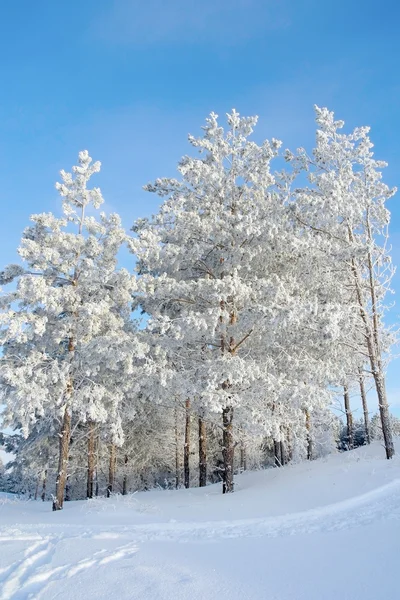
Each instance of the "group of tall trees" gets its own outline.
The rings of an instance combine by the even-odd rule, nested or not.
[[[318,447],[338,426],[329,407],[337,393],[344,395],[348,448],[355,444],[349,392],[359,386],[364,409],[365,440],[369,441],[369,417],[365,389],[367,379],[376,389],[387,459],[394,455],[390,416],[385,386],[385,367],[395,335],[383,324],[392,271],[388,243],[389,214],[385,203],[393,194],[380,177],[385,163],[374,159],[367,128],[358,128],[349,134],[341,133],[344,124],[326,109],[316,108],[317,128],[316,146],[312,153],[281,151],[281,143],[274,139],[257,144],[250,139],[258,118],[243,118],[233,109],[224,130],[213,112],[206,121],[202,138],[188,137],[197,154],[185,157],[178,163],[179,179],[158,179],[144,188],[164,198],[157,215],[136,221],[132,236],[126,233],[117,214],[95,216],[103,201],[99,188],[89,188],[89,178],[101,169],[84,150],[72,173],[61,172],[62,182],[56,185],[62,199],[62,217],[50,213],[33,215],[18,250],[22,265],[10,265],[0,274],[1,285],[11,284],[11,290],[1,295],[0,332],[3,351],[0,360],[0,382],[5,424],[17,432],[7,443],[16,453],[13,476],[36,481],[35,495],[47,493],[50,472],[54,475],[53,510],[62,509],[64,497],[92,497],[105,480],[108,494],[116,489],[116,464],[121,491],[173,478],[176,486],[193,484],[194,449],[198,455],[198,485],[221,478],[224,492],[233,492],[235,470],[264,463],[262,457],[271,456],[277,465],[296,457],[311,458],[318,454]],[[127,244],[134,256],[131,270],[118,267],[118,252]]]

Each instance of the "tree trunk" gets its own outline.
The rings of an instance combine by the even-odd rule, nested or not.
[[[43,478],[42,489],[41,498],[44,503],[46,495],[47,476],[47,467],[44,472]]]
[[[199,487],[205,487],[207,483],[207,437],[206,424],[202,417],[199,417],[198,426],[199,424]]]
[[[35,502],[37,500],[39,487],[40,480],[40,476],[38,476],[35,489],[34,498]]]
[[[247,456],[246,447],[242,439],[240,447],[240,471],[243,472],[247,470]]]
[[[287,440],[286,447],[286,464],[290,463],[292,461],[293,455],[293,448],[292,435],[289,427],[286,427],[285,430],[286,442]]]
[[[387,459],[392,458],[395,452],[389,410],[389,405],[387,399],[385,375],[382,360],[381,338],[380,331],[380,317],[378,313],[378,306],[373,258],[371,250],[368,250],[369,287],[371,300],[372,319],[373,329],[373,337],[375,353],[375,368],[372,368],[379,402],[379,407],[383,434]],[[368,238],[371,243],[373,242],[373,235],[370,222],[370,213],[368,207],[367,212],[367,226]]]
[[[69,377],[66,388],[66,394],[67,402],[64,410],[63,421],[60,434],[59,447],[59,454],[58,471],[56,483],[56,493],[53,499],[52,509],[53,511],[62,510],[64,501],[64,496],[67,480],[67,476],[69,453],[69,449],[71,433],[71,414],[69,409],[68,402],[73,393],[74,383],[72,376]],[[73,336],[69,338],[68,345],[68,351],[72,359],[75,351],[75,341]],[[77,283],[76,270],[75,271],[72,284],[75,287]]]
[[[58,473],[56,483],[56,494],[54,498],[52,507],[53,511],[62,510],[64,501],[64,495],[67,478],[67,474],[69,451],[69,447],[71,431],[71,416],[68,406],[65,409],[60,435],[59,452]]]
[[[279,444],[280,446],[280,461],[282,466],[284,466],[286,463],[286,453],[285,444],[282,438]]]
[[[71,490],[70,477],[68,474],[67,476],[65,488],[65,495],[64,500],[68,502],[71,500]]]
[[[389,407],[387,399],[385,378],[383,371],[383,367],[380,360],[377,360],[374,352],[370,350],[370,359],[371,369],[374,379],[379,405],[379,409],[386,454],[387,460],[393,457],[395,453],[390,418]],[[369,344],[370,348],[373,344]]]
[[[95,444],[96,446],[95,437],[95,426],[94,422],[90,421],[89,423],[88,446],[88,454],[87,461],[88,459],[87,476],[87,498],[93,498],[94,482],[95,462]]]
[[[359,373],[359,377],[360,393],[362,401],[364,419],[365,437],[366,444],[370,444],[370,428],[369,421],[368,408],[365,387],[364,378],[362,373],[362,369],[360,366]]]
[[[109,468],[108,480],[107,491],[107,497],[109,498],[114,488],[115,479],[116,459],[116,447],[114,443],[110,445]]]
[[[127,493],[127,469],[128,459],[128,455],[125,455],[124,460],[124,474],[123,478],[122,495],[126,495]]]
[[[380,372],[376,374],[375,378],[377,393],[379,401],[379,408],[386,453],[387,460],[391,458],[395,455],[392,433],[392,429],[390,419],[389,406],[387,400],[385,378]]]
[[[369,284],[372,308],[372,325],[366,308],[367,304],[365,301],[363,291],[360,273],[355,259],[352,259],[352,269],[361,318],[364,324],[366,341],[368,350],[369,360],[378,398],[381,421],[387,459],[392,458],[395,452],[389,413],[389,407],[387,399],[385,378],[381,356],[381,351],[379,325],[379,318],[377,310],[376,292],[372,256],[370,251],[368,257]],[[369,240],[372,241],[373,238],[369,223],[369,215],[367,223]],[[354,240],[353,232],[348,228],[350,241]]]
[[[233,470],[234,456],[233,429],[233,407],[227,407],[222,410],[223,424],[223,494],[228,493],[232,493],[234,490],[234,483]]]
[[[344,401],[346,417],[347,431],[347,444],[349,450],[353,449],[354,445],[353,424],[353,416],[350,407],[350,399],[348,387],[346,384],[344,387]]]
[[[281,463],[281,451],[280,444],[278,441],[274,440],[274,460],[275,466],[279,467],[282,466]]]
[[[190,423],[190,417],[191,419],[190,410],[190,401],[188,398],[185,402],[185,430],[184,453],[184,484],[185,488],[190,488]]]
[[[98,497],[99,493],[99,479],[98,474],[99,454],[100,438],[99,433],[96,438],[96,445],[95,449],[96,457],[95,478],[96,483],[95,484],[95,496]]]
[[[180,451],[179,435],[178,418],[178,411],[176,407],[175,410],[175,465],[175,489],[179,489],[180,485],[181,472]]]
[[[310,413],[308,409],[307,408],[305,412],[306,418],[307,442],[307,460],[312,460],[313,456],[313,447],[311,433],[311,422]]]

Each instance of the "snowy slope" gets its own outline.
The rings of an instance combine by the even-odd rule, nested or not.
[[[0,496],[0,600],[53,599],[61,600],[117,598],[123,600],[215,600],[303,600],[375,600],[380,597],[398,598],[397,566],[400,541],[400,459],[386,461],[381,446],[376,445],[306,464],[238,476],[236,494],[222,497],[219,486],[173,492],[157,491],[83,502],[66,503],[63,512],[51,513],[49,503],[19,501]]]

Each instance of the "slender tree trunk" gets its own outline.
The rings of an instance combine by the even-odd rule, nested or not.
[[[367,400],[366,395],[365,384],[361,366],[359,372],[359,377],[360,393],[362,401],[364,419],[365,437],[366,444],[370,444],[370,431],[369,418]]]
[[[47,467],[44,472],[42,485],[42,489],[41,498],[44,503],[46,495],[47,477]]]
[[[191,422],[190,405],[190,401],[188,398],[185,402],[185,430],[184,453],[184,484],[185,488],[190,488],[190,428]]]
[[[199,487],[205,487],[207,483],[207,438],[206,423],[200,415],[198,423],[199,427]]]
[[[100,438],[99,433],[96,437],[96,446],[95,450],[96,456],[95,479],[96,483],[95,484],[95,496],[98,497],[99,493],[99,479],[98,474],[99,454]]]
[[[243,440],[241,441],[240,450],[240,471],[243,472],[247,470],[247,456],[246,447]]]
[[[375,351],[376,373],[374,368],[373,370],[379,403],[381,421],[387,459],[392,458],[395,452],[391,424],[390,420],[389,405],[387,399],[385,374],[382,362],[381,335],[380,334],[380,317],[378,313],[378,306],[375,275],[372,253],[369,249],[368,254],[369,286],[371,301],[373,332],[373,336]],[[367,220],[367,229],[369,242],[373,243],[373,235],[370,222],[370,210],[368,207],[366,216]]]
[[[107,497],[111,497],[110,496],[114,489],[115,478],[116,460],[116,447],[113,443],[110,445],[109,464],[108,482],[107,491]]]
[[[127,493],[127,469],[128,459],[128,455],[125,455],[124,460],[124,473],[123,480],[122,495],[126,495]]]
[[[234,492],[234,451],[235,447],[233,437],[233,406],[228,406],[222,410],[223,424],[223,466],[224,470],[223,485],[223,494]],[[221,339],[221,350],[223,355],[227,349],[231,356],[235,356],[237,351],[237,345],[233,336],[229,336],[229,343],[227,348],[224,334]],[[233,300],[230,300],[229,325],[234,326],[237,322],[237,315]],[[226,391],[230,386],[230,382],[226,381],[222,386]],[[225,302],[223,302],[220,307],[225,309]],[[231,211],[234,213],[234,206]]]
[[[88,444],[88,454],[87,461],[88,459],[87,476],[87,498],[93,498],[94,484],[94,479],[95,465],[96,461],[95,458],[96,456],[95,451],[96,449],[95,426],[94,422],[90,421],[89,423]]]
[[[233,407],[227,407],[222,410],[223,426],[223,494],[228,493],[232,493],[234,490],[234,475],[233,471],[234,455],[233,430]]]
[[[346,384],[344,387],[344,401],[346,417],[347,431],[347,442],[349,450],[353,449],[354,445],[353,421],[353,416],[350,407],[350,399],[348,387]]]
[[[60,434],[58,470],[56,484],[56,494],[53,500],[52,511],[62,510],[64,501],[64,496],[67,479],[70,440],[71,436],[71,413],[68,405],[68,401],[72,396],[74,388],[74,382],[71,374],[66,387],[66,403],[63,417],[63,421]],[[75,341],[72,335],[68,342],[68,351],[72,359],[75,352]],[[77,284],[77,275],[75,270],[72,284],[75,288]]]
[[[40,480],[40,476],[38,476],[35,489],[34,498],[35,502],[37,500],[39,487]]]
[[[282,438],[279,444],[280,446],[280,458],[281,464],[283,467],[286,463],[286,453],[285,444]]]
[[[71,415],[68,406],[65,409],[60,435],[58,471],[56,483],[56,494],[54,498],[52,507],[53,511],[60,510],[63,508],[65,488],[67,479],[67,474],[70,438],[71,432]]]
[[[281,426],[281,435],[280,448],[281,462],[283,466],[287,464],[288,463],[290,447],[289,446],[290,442],[289,441],[289,433],[288,429],[283,426]]]
[[[288,463],[292,461],[293,455],[293,448],[292,437],[291,432],[289,427],[284,428],[286,433],[285,432],[287,442],[286,447],[286,463]]]
[[[313,456],[313,446],[311,434],[311,420],[310,413],[308,409],[306,409],[305,413],[306,417],[306,421],[307,441],[307,460],[312,460]]]
[[[71,499],[71,488],[70,477],[68,474],[67,476],[65,488],[65,496],[64,500],[68,503]]]
[[[395,453],[393,440],[391,423],[390,419],[389,406],[387,401],[386,386],[384,374],[379,372],[375,377],[376,388],[379,401],[379,408],[386,453],[387,460],[393,457]]]
[[[274,440],[274,460],[275,466],[279,467],[282,466],[281,461],[281,453],[280,442]]]
[[[380,415],[387,459],[392,458],[395,454],[386,389],[386,385],[381,355],[379,320],[377,309],[376,291],[372,258],[370,251],[368,257],[369,284],[372,308],[372,327],[366,306],[367,306],[364,297],[361,278],[356,260],[352,258],[352,270],[360,313],[364,326],[370,364],[378,398]],[[367,228],[370,241],[373,239],[369,222],[369,214],[367,217]],[[348,228],[350,241],[354,240],[353,232]]]
[[[180,453],[179,431],[178,422],[178,410],[179,409],[175,408],[175,464],[175,489],[179,489],[180,485],[181,470]]]

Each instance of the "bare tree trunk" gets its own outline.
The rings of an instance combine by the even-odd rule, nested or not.
[[[240,471],[243,472],[247,470],[247,456],[246,447],[243,440],[241,441],[240,450]]]
[[[279,444],[280,446],[280,458],[281,464],[283,467],[286,463],[286,453],[285,444],[282,438]]]
[[[233,470],[234,456],[233,429],[233,407],[227,407],[222,410],[223,424],[223,494],[228,493],[232,493],[234,490],[234,483]]]
[[[361,318],[364,324],[366,341],[368,350],[369,360],[378,398],[381,421],[387,459],[392,458],[395,454],[386,390],[386,386],[381,354],[379,323],[379,316],[377,310],[377,305],[375,281],[371,252],[368,252],[369,285],[371,298],[372,310],[372,328],[368,312],[366,308],[367,304],[364,297],[361,278],[356,260],[352,258],[352,270],[360,313]],[[373,238],[369,222],[369,215],[367,215],[367,228],[369,239],[371,242]],[[353,232],[348,228],[350,241],[354,240]]]
[[[71,374],[66,387],[66,397],[67,399],[64,411],[62,427],[59,435],[60,439],[59,444],[59,455],[58,470],[56,484],[56,494],[53,499],[52,508],[53,511],[62,510],[64,501],[64,494],[67,481],[67,477],[69,453],[69,449],[71,434],[71,413],[68,405],[68,401],[73,394],[74,384],[73,378]],[[75,342],[74,337],[70,337],[68,343],[68,351],[71,357],[73,357],[75,350]],[[76,276],[76,271],[75,269],[73,284],[74,287],[77,281]]]
[[[234,451],[235,447],[233,437],[233,406],[228,406],[222,411],[223,419],[223,457],[224,467],[223,494],[234,492]],[[233,302],[230,300],[230,305],[229,324],[234,326],[237,322],[237,313]],[[236,344],[234,337],[230,336],[229,340],[228,351],[232,356],[236,355],[237,351],[240,344]],[[226,350],[226,341],[224,336],[221,337],[221,348],[223,355]],[[230,382],[226,381],[223,386],[227,390],[230,386]],[[232,215],[236,209],[232,206]]]
[[[68,459],[69,453],[69,447],[71,431],[71,415],[68,406],[66,406],[64,413],[63,421],[60,434],[59,451],[58,473],[56,483],[56,494],[54,498],[52,507],[53,511],[62,510],[64,501],[64,495],[67,478]]]
[[[190,488],[190,428],[191,422],[190,405],[190,401],[188,398],[185,402],[185,430],[184,453],[184,484],[185,488]]]
[[[39,485],[40,481],[40,474],[37,479],[35,490],[34,496],[34,500],[36,501],[38,496]]]
[[[280,444],[278,441],[274,440],[274,460],[275,466],[279,467],[282,466],[281,463],[281,451]]]
[[[88,459],[87,476],[87,498],[93,498],[94,483],[95,461],[96,454],[95,453],[95,447],[96,443],[95,436],[95,426],[94,422],[90,421],[89,423],[88,446],[88,454],[87,461]]]
[[[41,498],[44,503],[46,495],[47,477],[47,467],[44,472],[42,485],[42,489]]]
[[[180,485],[181,470],[180,455],[179,429],[178,424],[178,411],[175,407],[175,489],[179,489]]]
[[[350,407],[350,399],[348,387],[346,384],[344,387],[344,401],[346,417],[347,431],[347,444],[349,450],[353,449],[354,445],[353,421],[353,416]]]
[[[116,447],[113,443],[110,445],[109,466],[108,480],[107,491],[107,497],[110,497],[111,493],[113,492],[115,480],[116,458]]]
[[[207,483],[207,436],[206,423],[200,415],[198,423],[199,427],[199,487],[205,487]]]
[[[277,449],[280,465],[280,466],[284,466],[287,462],[286,449],[284,433],[284,429],[282,425],[280,427],[280,441],[279,441],[276,449]]]
[[[288,463],[292,461],[293,455],[293,448],[292,437],[291,432],[289,427],[285,428],[287,444],[286,445],[286,463]]]
[[[387,460],[391,458],[395,455],[392,433],[392,428],[390,419],[389,406],[387,400],[385,379],[383,373],[377,373],[375,380],[377,393],[379,401],[379,408],[386,453]]]
[[[222,443],[223,467],[223,494],[234,492],[234,455],[233,428],[233,407],[229,405],[222,409],[223,438]],[[229,325],[234,326],[237,322],[237,314],[233,296],[227,300],[220,300],[220,307],[221,311],[219,319],[221,327],[220,347],[222,355],[228,352],[232,357],[236,354],[239,346],[247,338],[245,338],[237,345],[233,336],[229,336],[229,343],[223,326],[226,313],[229,310]],[[229,379],[222,383],[222,389],[228,391],[231,385]],[[233,201],[230,213],[235,214],[235,204]],[[220,257],[220,264],[224,264],[224,258]],[[225,277],[224,270],[221,273],[221,280]],[[232,401],[228,396],[227,400]]]
[[[375,357],[376,369],[372,369],[374,376],[379,403],[379,407],[383,434],[387,459],[392,458],[395,452],[392,432],[392,428],[390,420],[389,405],[387,400],[386,385],[382,355],[380,329],[380,318],[378,312],[378,307],[374,265],[371,250],[368,250],[369,287],[371,299],[371,303],[373,330],[373,337],[375,349]],[[369,207],[367,210],[367,229],[369,242],[373,242],[373,236],[370,221]]]
[[[310,413],[308,409],[306,409],[305,413],[306,419],[307,441],[307,460],[312,460],[313,456],[313,446],[311,434],[311,422]]]
[[[362,401],[364,419],[365,437],[366,443],[370,445],[370,430],[368,410],[367,400],[366,395],[364,379],[361,366],[359,369],[359,377],[360,393]]]
[[[128,455],[125,455],[124,460],[124,474],[123,478],[122,495],[126,495],[127,493],[127,469],[128,459]]]
[[[67,476],[65,488],[65,495],[64,500],[68,502],[71,500],[71,490],[70,475],[68,474]]]
[[[98,474],[99,454],[100,438],[99,433],[96,437],[96,445],[95,449],[96,457],[95,478],[96,483],[95,484],[95,496],[98,497],[99,493],[99,479]]]

